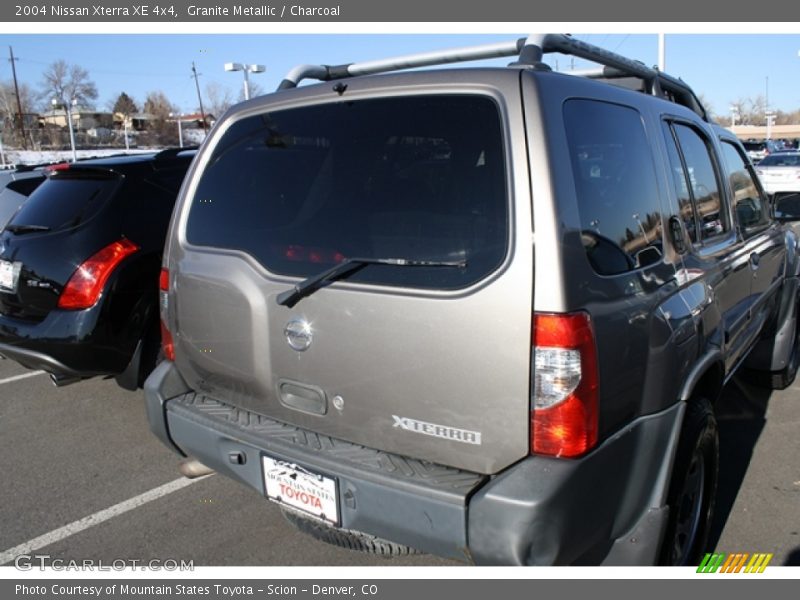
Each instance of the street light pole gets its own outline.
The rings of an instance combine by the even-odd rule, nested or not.
[[[244,99],[249,100],[250,96],[249,73],[263,73],[266,69],[265,65],[253,64],[247,64],[230,62],[232,63],[225,63],[224,70],[229,72],[242,71],[244,76]]]
[[[179,147],[182,148],[184,147],[182,132],[182,122],[181,122],[183,114],[170,113],[170,117],[176,118],[178,128],[179,142]]]
[[[737,107],[733,106],[730,106],[731,116],[731,127],[735,127],[736,125],[736,121],[739,115],[738,116],[738,111]]]

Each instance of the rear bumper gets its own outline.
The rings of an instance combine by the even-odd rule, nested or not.
[[[173,450],[193,456],[214,469],[264,494],[261,454],[265,454],[305,466],[338,480],[341,527],[361,531],[438,555],[483,564],[654,564],[667,517],[664,507],[667,483],[683,411],[682,403],[657,415],[641,418],[578,461],[529,456],[493,478],[373,450],[300,429],[216,401],[189,391],[172,363],[164,362],[152,373],[145,386],[146,405],[152,431]]]
[[[16,361],[29,368],[44,370],[53,375],[55,379],[65,381],[101,375],[111,375],[123,371],[131,358],[132,351],[131,344],[124,336],[117,336],[105,325],[99,325],[104,302],[99,302],[95,307],[80,311],[53,310],[40,323],[0,315],[0,355]]]

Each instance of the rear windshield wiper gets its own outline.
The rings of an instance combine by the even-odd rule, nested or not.
[[[290,308],[303,298],[315,292],[326,284],[349,276],[369,265],[384,265],[408,267],[438,267],[465,268],[467,264],[466,260],[454,261],[417,260],[400,258],[349,258],[329,269],[302,281],[291,289],[281,293],[276,298],[278,304]]]
[[[5,230],[13,233],[22,234],[32,232],[40,232],[49,231],[52,229],[48,226],[34,225],[12,225],[5,226]]]

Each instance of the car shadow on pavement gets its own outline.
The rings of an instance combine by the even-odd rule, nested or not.
[[[734,377],[723,390],[721,396],[716,405],[716,414],[719,428],[720,458],[719,477],[715,509],[708,542],[708,548],[715,548],[731,512],[749,466],[755,446],[765,426],[766,421],[765,416],[772,390],[747,384],[738,377]]]
[[[799,547],[790,552],[787,558],[783,564],[785,566],[800,566],[800,547]]]

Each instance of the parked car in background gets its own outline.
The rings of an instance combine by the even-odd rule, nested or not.
[[[797,373],[797,257],[795,235],[772,219],[767,198],[741,145],[733,134],[713,124],[691,87],[673,76],[567,36],[537,35],[500,44],[337,66],[301,66],[288,73],[279,91],[233,107],[209,134],[182,188],[165,247],[160,283],[164,357],[144,385],[150,429],[167,445],[279,503],[290,521],[323,541],[370,552],[402,554],[419,550],[481,564],[697,564],[706,551],[719,465],[715,409],[725,382],[737,373],[759,373],[771,386],[787,386]],[[499,55],[516,57],[509,67],[359,75]],[[552,72],[542,59],[549,51],[569,54],[600,63],[589,77]],[[297,87],[307,77],[323,83]]]
[[[758,163],[756,170],[766,192],[773,195],[780,192],[800,192],[800,151],[795,150],[791,151],[782,151],[771,154]]]
[[[778,150],[778,145],[774,142],[770,140],[763,140],[761,141],[746,141],[742,142],[745,149],[752,162],[756,164],[772,153]]]
[[[175,149],[151,154],[105,158],[51,166],[46,169],[47,176],[10,219],[0,236],[0,354],[26,367],[46,370],[58,386],[92,376],[114,376],[122,387],[136,389],[155,365],[159,344],[158,299],[158,277],[165,236],[175,199],[194,152]]]

